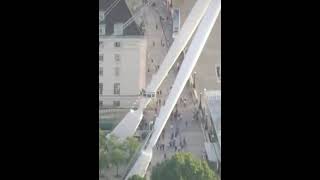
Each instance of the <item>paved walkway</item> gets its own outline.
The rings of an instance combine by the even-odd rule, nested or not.
[[[183,152],[191,152],[195,157],[199,158],[203,158],[204,144],[205,140],[201,126],[199,121],[193,119],[193,113],[197,107],[192,99],[191,92],[191,88],[187,85],[184,89],[183,94],[179,97],[186,98],[186,106],[182,103],[178,102],[178,112],[181,113],[181,119],[175,120],[173,111],[171,118],[167,123],[164,129],[163,133],[159,139],[158,144],[159,146],[154,147],[153,152],[153,158],[150,166],[155,166],[159,162],[163,161],[166,153],[167,159],[176,153],[180,148],[180,144],[183,144],[184,137],[186,141],[186,145],[180,150]],[[177,147],[177,151],[176,151],[174,146],[170,147],[169,142],[172,141],[171,136],[175,134],[178,130],[178,134],[175,139],[175,144]],[[160,145],[164,143],[164,150],[160,150]]]
[[[172,29],[170,25],[170,21],[160,21],[160,16],[169,16],[169,11],[164,10],[164,7],[160,6],[153,7],[151,6],[146,8],[145,7],[144,17],[143,15],[146,29],[145,34],[147,41],[148,46],[147,47],[147,64],[146,85],[150,82],[152,75],[156,73],[158,68],[157,66],[160,66],[165,57],[172,42],[172,38],[168,35],[172,34]],[[170,39],[170,43],[167,43],[166,44],[166,39]]]
[[[193,154],[198,157],[203,157],[204,147],[204,135],[201,126],[194,120],[192,120],[193,116],[192,110],[197,106],[192,103],[191,89],[187,87],[182,94],[182,97],[188,99],[183,106],[178,108],[182,115],[182,119],[173,121],[163,122],[167,124],[165,130],[168,133],[169,130],[169,136],[167,137],[160,138],[161,144],[167,146],[162,152],[163,154],[159,153],[154,153],[153,158],[151,162],[151,166],[152,166],[164,159],[164,153],[167,149],[168,157],[172,155],[177,151],[177,147],[180,147],[181,142],[186,142],[187,145],[184,147],[182,151],[187,151]],[[163,82],[161,78],[160,88],[158,90],[163,91],[157,96],[158,98],[154,104],[159,104],[155,111],[159,110],[163,103],[163,100],[166,99],[168,92],[171,88],[170,87],[175,79],[176,73],[174,68],[170,71],[164,72],[162,67],[159,72],[167,74],[166,79],[165,77]],[[157,143],[153,140],[158,140],[158,135],[160,136],[161,131],[164,124],[160,124],[157,122],[156,124],[157,126],[156,130],[151,138],[150,142],[152,142],[150,146],[153,147],[153,143]],[[175,151],[171,147],[169,151],[168,146],[172,132],[181,132],[174,136],[177,138],[176,141]],[[139,163],[143,162],[138,161],[133,168],[135,172],[143,173],[141,167]],[[176,83],[173,88],[175,93],[172,93],[179,96],[181,91],[184,87],[177,87]],[[174,105],[175,104],[170,103],[164,111],[171,111]],[[185,73],[190,73],[189,70],[183,74],[183,71],[179,73],[180,81]],[[186,21],[188,22],[186,27],[192,27],[191,21]],[[197,9],[207,4],[203,4],[197,3],[198,4]],[[192,14],[195,15],[200,15],[194,13],[199,12],[195,9]],[[173,53],[172,51],[179,47],[176,47],[172,49],[171,48],[169,53]],[[155,146],[156,151],[160,151],[159,147]],[[183,68],[186,68],[188,64],[184,64]],[[157,89],[152,86],[148,89]],[[166,55],[166,60],[171,56]],[[177,42],[181,42],[181,36]],[[188,79],[184,79],[184,85],[187,80]],[[176,102],[176,98],[178,97],[174,97],[174,102]],[[170,94],[170,99],[172,97],[174,95]],[[151,85],[158,86],[157,84],[153,84]],[[162,118],[159,122],[162,123]],[[191,74],[185,74],[188,76]],[[188,125],[185,123],[188,122]],[[189,125],[190,129],[188,130]],[[182,30],[180,34],[182,34]],[[170,100],[172,103],[172,99]],[[159,128],[161,127],[159,132]],[[189,144],[188,142],[192,142]]]
[[[215,66],[221,63],[221,16],[219,15],[217,20],[208,38],[205,46],[198,61],[194,71],[197,72],[196,77],[196,84],[197,96],[201,91],[202,93],[205,87],[208,90],[214,90],[221,89],[221,83],[217,81],[217,76]],[[197,0],[172,0],[173,7],[180,8],[180,12],[181,24],[183,24],[191,10]]]

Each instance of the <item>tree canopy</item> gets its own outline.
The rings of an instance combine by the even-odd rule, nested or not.
[[[105,134],[102,130],[99,130],[99,163],[100,175],[102,170],[106,168],[107,168],[109,164],[116,166],[117,174],[118,177],[119,175],[119,166],[125,163],[131,159],[133,155],[136,151],[139,146],[139,142],[136,138],[132,137],[128,137],[125,141],[120,141],[116,136],[112,135],[106,139]]]
[[[127,149],[129,153],[129,157],[133,157],[132,156],[135,152],[139,146],[139,140],[138,142],[137,138],[132,137],[128,137],[125,142],[126,149]]]
[[[153,180],[164,180],[162,179],[171,180],[196,180],[194,179],[201,180],[217,180],[215,173],[211,170],[206,161],[199,160],[192,157],[191,153],[177,153],[177,154],[172,157],[172,158],[161,163],[157,165],[152,169],[152,173],[151,178]]]
[[[142,177],[138,175],[134,175],[129,178],[127,179],[130,180],[146,180],[146,178],[144,177]]]

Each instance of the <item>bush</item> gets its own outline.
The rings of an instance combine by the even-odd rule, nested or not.
[[[158,165],[154,167],[153,166],[151,178],[153,180],[217,180],[216,174],[209,167],[207,163],[207,162],[196,159],[190,154],[192,153],[178,153],[175,155],[170,159],[162,162]]]
[[[144,177],[142,177],[138,175],[135,175],[131,177],[127,180],[146,180],[146,178]]]

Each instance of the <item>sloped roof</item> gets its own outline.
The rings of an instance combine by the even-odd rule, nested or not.
[[[117,2],[119,0],[99,0],[99,11],[106,11],[112,5],[116,5],[112,8],[110,8],[111,10],[110,12],[100,24],[104,24],[106,27],[106,35],[112,35],[114,31],[114,24],[119,23],[124,23],[129,19],[132,17],[131,13],[125,1],[126,0],[121,0]],[[135,22],[133,22],[123,31],[123,35],[143,35],[138,26]]]

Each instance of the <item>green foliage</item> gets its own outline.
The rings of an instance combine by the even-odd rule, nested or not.
[[[132,156],[136,151],[139,146],[139,140],[138,142],[137,138],[133,137],[128,137],[125,142],[126,149],[127,149],[129,153],[129,157],[131,158]]]
[[[117,170],[117,176],[119,176],[119,166],[122,164],[126,163],[132,156],[136,151],[139,146],[139,142],[136,138],[132,137],[127,138],[125,141],[121,142],[116,136],[112,135],[106,139],[105,135],[102,130],[99,130],[99,167],[100,171],[107,167],[110,162],[112,165],[116,166]]]
[[[104,149],[106,145],[106,138],[104,133],[100,128],[99,130],[99,150],[102,149]]]
[[[105,135],[103,131],[99,129],[99,172],[101,175],[101,171],[107,167],[109,163],[108,152],[107,153],[106,143],[106,139]]]
[[[127,153],[123,150],[119,148],[115,148],[113,149],[112,149],[110,153],[111,159],[111,163],[115,165],[117,168],[117,176],[119,176],[118,169],[119,169],[119,165],[123,164],[125,161],[126,163],[126,161],[128,157],[127,158]]]
[[[194,159],[190,153],[177,153],[177,154],[173,156],[170,160],[165,161],[153,168],[151,178],[153,180],[160,180],[164,179],[169,180],[215,180],[217,179],[214,172],[210,169],[207,163],[207,162],[195,159]]]
[[[146,178],[144,177],[142,177],[138,175],[133,175],[135,176],[131,176],[131,177],[127,179],[130,180],[146,180]]]

